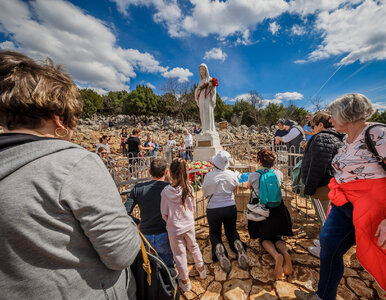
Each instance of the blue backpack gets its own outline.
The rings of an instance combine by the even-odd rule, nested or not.
[[[259,193],[260,203],[266,206],[271,208],[278,207],[281,203],[282,199],[282,195],[279,181],[275,173],[271,169],[267,171],[260,170],[256,171],[260,174],[259,187]]]

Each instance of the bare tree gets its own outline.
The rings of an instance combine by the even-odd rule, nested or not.
[[[168,78],[161,88],[164,91],[165,105],[167,109],[178,116],[181,120],[184,126],[184,113],[188,107],[187,104],[189,101],[190,93],[192,85],[191,82],[180,82],[175,78]]]
[[[310,97],[309,96],[308,101],[312,103],[315,112],[320,111],[325,109],[326,105],[323,104],[323,100],[322,100],[321,96],[317,95],[319,96]]]
[[[264,99],[262,95],[255,90],[251,90],[246,98],[246,101],[250,103],[252,107],[253,111],[253,117],[255,121],[256,124],[262,124],[264,121],[264,117],[262,113],[259,111],[263,108],[264,104]]]

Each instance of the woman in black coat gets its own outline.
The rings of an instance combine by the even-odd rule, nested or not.
[[[321,206],[319,210],[316,206],[315,209],[319,211],[319,215],[323,214],[326,216],[329,203],[328,195],[329,191],[328,184],[334,173],[331,163],[332,159],[336,155],[339,148],[343,145],[342,141],[343,135],[335,131],[330,121],[330,115],[324,111],[315,113],[311,120],[311,127],[313,135],[307,144],[303,158],[301,173],[303,182],[305,186],[304,193],[320,201],[314,201]],[[316,256],[318,256],[320,249],[318,241],[314,241],[316,247],[310,247],[310,252]]]

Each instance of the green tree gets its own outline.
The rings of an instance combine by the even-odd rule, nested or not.
[[[83,115],[85,116],[89,116],[98,112],[101,112],[103,109],[103,98],[98,93],[93,90],[89,89],[80,89],[79,91],[81,96],[83,100]]]
[[[376,122],[386,124],[386,110],[382,112],[379,112],[379,110],[376,110],[376,111],[373,115],[369,120],[371,122]]]
[[[137,116],[140,115],[157,115],[159,111],[159,96],[155,95],[152,89],[146,86],[139,85],[127,95],[123,100],[123,111],[125,114],[129,114]]]
[[[286,117],[286,110],[283,104],[278,105],[278,104],[273,103],[269,103],[267,107],[264,110],[266,124],[271,125],[272,125],[276,124],[277,120]]]
[[[241,101],[236,101],[233,108],[233,113],[235,116],[239,116],[240,119],[241,117],[241,124],[247,125],[248,126],[255,125],[256,123],[256,119],[254,114],[254,110],[252,107],[251,103],[243,100],[239,100]]]
[[[307,113],[310,113],[307,110],[302,107],[298,107],[295,105],[291,103],[287,108],[287,110],[286,117],[295,121],[299,124],[304,126],[303,122],[305,117]]]
[[[108,115],[112,115],[123,114],[123,104],[125,100],[128,97],[129,93],[125,90],[121,90],[123,91],[111,91],[103,98],[104,108],[104,113]]]
[[[224,120],[230,121],[231,117],[233,113],[233,110],[231,105],[227,105],[224,101],[223,102],[221,98],[217,93],[216,98],[216,106],[214,110],[214,113],[215,121],[219,122],[222,121],[226,121]]]

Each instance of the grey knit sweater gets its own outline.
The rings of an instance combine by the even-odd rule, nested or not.
[[[127,215],[119,194],[111,177],[98,156],[74,144],[56,139],[47,139],[4,147],[4,140],[13,138],[0,135],[0,201],[1,205],[0,222],[0,299],[128,299],[127,288],[130,282],[130,273],[125,270],[134,260],[139,250],[140,241],[135,225]]]

